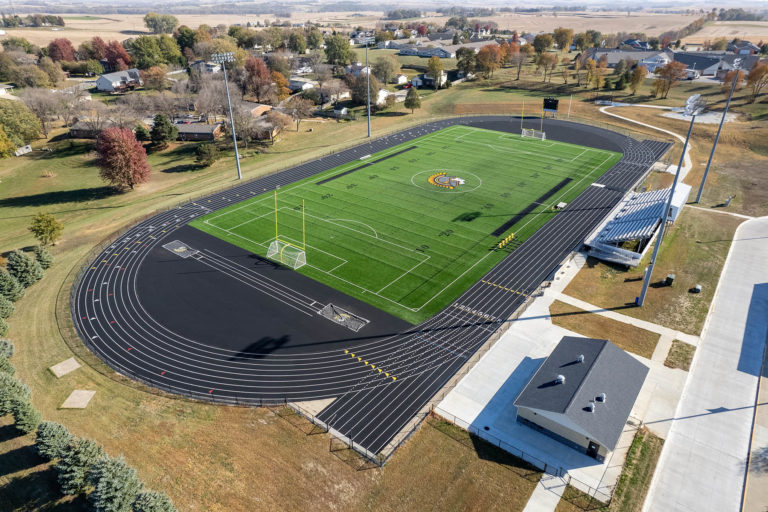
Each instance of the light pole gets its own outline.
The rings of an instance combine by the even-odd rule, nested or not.
[[[685,155],[692,130],[696,115],[702,111],[706,104],[699,93],[688,98],[685,109],[684,115],[691,115],[691,120],[673,183],[663,211],[662,211],[659,230],[649,266],[645,269],[643,285],[641,293],[636,302],[637,306],[643,306],[654,268],[659,250],[663,239],[665,228],[671,207],[672,200],[676,189]]]
[[[716,148],[721,132],[736,85],[739,80],[740,70],[738,66],[735,67],[736,74],[733,78],[732,85],[729,94],[714,141],[699,189],[697,195],[695,202],[699,203],[701,198],[711,164]]]
[[[366,71],[367,93],[367,137],[370,138],[371,136],[371,123],[370,118],[371,114],[370,105],[370,70],[368,56],[368,48],[369,42],[366,38]]]
[[[239,154],[237,145],[235,128],[230,97],[226,68],[226,63],[234,62],[234,52],[229,52],[227,53],[220,53],[212,54],[211,58],[213,62],[220,64],[224,73],[225,88],[228,106],[230,123],[234,147],[238,179],[242,179],[241,169],[239,159]]]

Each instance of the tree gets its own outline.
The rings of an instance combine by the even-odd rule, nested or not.
[[[103,448],[95,442],[89,439],[75,438],[61,453],[60,459],[55,466],[58,473],[58,480],[63,494],[68,495],[80,494],[86,491],[88,487],[88,477],[95,463],[104,456]]]
[[[174,141],[178,136],[178,130],[164,114],[157,114],[154,118],[154,123],[150,135],[151,140],[153,144],[159,147],[166,147],[170,141]]]
[[[11,141],[2,126],[0,126],[0,158],[6,158],[14,155],[16,147]]]
[[[45,270],[51,267],[54,262],[54,258],[52,254],[43,246],[38,245],[34,248],[35,258],[39,265]]]
[[[127,465],[123,457],[114,458],[104,455],[96,462],[89,473],[88,479],[93,491],[89,494],[88,499],[97,511],[112,512],[131,512],[132,506],[143,486],[134,469]]]
[[[538,56],[536,64],[537,64],[537,67],[543,68],[543,81],[547,81],[547,75],[549,71],[551,82],[551,73],[554,69],[557,64],[558,60],[556,54],[550,53],[543,53]]]
[[[42,279],[44,272],[38,263],[20,250],[13,250],[9,256],[6,266],[8,273],[12,275],[21,285],[27,288]]]
[[[283,74],[277,71],[271,71],[271,77],[274,84],[275,84],[277,97],[281,101],[285,99],[290,96],[291,92],[289,88],[289,83]]]
[[[536,53],[540,54],[552,48],[554,41],[551,35],[542,33],[535,36],[533,43],[533,47]]]
[[[588,46],[588,42],[586,33],[582,32],[583,33],[578,33],[574,35],[573,43],[576,47],[579,52],[583,52]]]
[[[355,104],[359,105],[363,105],[367,104],[367,87],[369,81],[370,83],[370,91],[371,103],[375,104],[378,95],[378,91],[382,88],[381,84],[375,76],[368,76],[362,74],[351,79],[349,85],[352,99]]]
[[[8,331],[9,327],[8,323],[3,319],[0,319],[0,336],[1,336],[5,335]]]
[[[135,127],[134,132],[136,139],[140,141],[146,141],[150,140],[150,133],[148,129],[142,124],[140,124]]]
[[[573,29],[569,29],[561,27],[559,27],[554,30],[553,35],[554,42],[557,43],[558,47],[561,52],[565,52],[569,51],[574,38],[574,33]]]
[[[215,143],[207,142],[208,143],[203,143],[197,146],[196,151],[196,162],[200,165],[205,166],[209,166],[216,162],[220,157],[220,153],[218,148]]]
[[[143,73],[144,88],[151,90],[161,91],[167,88],[167,69],[165,65],[158,66],[153,66]]]
[[[303,54],[306,52],[307,44],[304,34],[300,32],[295,31],[290,34],[288,42],[288,49],[295,53],[299,54]]]
[[[316,28],[312,28],[307,35],[307,45],[312,49],[318,49],[323,43],[323,36],[321,31]]]
[[[421,100],[417,90],[415,87],[412,87],[408,90],[404,104],[405,107],[411,109],[413,115],[415,109],[421,108]]]
[[[15,146],[22,146],[39,137],[41,129],[41,125],[39,120],[29,109],[23,102],[0,99],[0,125]]]
[[[41,413],[27,400],[15,400],[12,405],[12,413],[14,417],[15,429],[22,434],[28,434],[36,429],[42,419]]]
[[[631,77],[629,81],[629,87],[632,92],[633,96],[647,75],[647,68],[641,65],[637,65],[631,73]]]
[[[266,130],[271,141],[274,145],[276,135],[292,123],[292,119],[288,116],[276,110],[272,110],[263,116],[261,127],[262,130]]]
[[[659,50],[660,46],[660,41],[657,37],[653,37],[648,40],[649,45],[650,45],[652,50]]]
[[[393,77],[400,72],[400,65],[398,59],[393,55],[378,58],[374,63],[372,67],[372,71],[376,77],[380,79],[382,83],[387,84],[391,82]]]
[[[183,53],[186,48],[192,49],[196,41],[195,38],[196,32],[187,26],[183,25],[177,28],[173,35],[182,53]]]
[[[12,302],[4,296],[0,294],[0,319],[5,319],[10,317],[13,313],[15,309]],[[0,362],[7,360],[4,358],[0,358]]]
[[[55,243],[61,236],[63,228],[63,224],[52,215],[45,213],[38,213],[33,218],[29,230],[38,241],[43,245],[55,245]]]
[[[499,45],[491,44],[492,45],[487,45],[481,48],[477,54],[477,68],[483,71],[486,78],[492,77],[495,70],[501,66],[501,54]]]
[[[736,80],[736,84],[734,88],[734,92],[740,91],[743,87],[743,82],[746,75],[744,71],[738,70],[734,70],[727,72],[723,79],[721,86],[721,93],[727,97],[729,95],[734,79]]]
[[[433,55],[428,61],[427,66],[427,74],[433,78],[434,88],[436,91],[442,84],[442,79],[443,65],[441,59]],[[378,91],[378,88],[374,89],[374,90]]]
[[[4,268],[0,268],[0,294],[10,301],[14,302],[22,298],[25,293],[25,288],[19,283],[17,279]]]
[[[600,31],[589,29],[585,31],[588,47],[598,47],[602,46],[603,41],[603,37]]]
[[[166,494],[150,490],[140,492],[133,504],[133,512],[177,512],[177,510]]]
[[[591,82],[594,86],[595,90],[598,90],[603,87],[605,83],[605,79],[604,70],[606,69],[604,63],[598,63],[591,67]],[[588,67],[588,74],[590,70]],[[589,62],[594,62],[593,60]]]
[[[28,401],[30,397],[30,391],[28,387],[9,373],[0,372],[0,417],[13,413],[13,407],[16,401]]]
[[[747,85],[751,90],[749,98],[749,103],[754,103],[768,83],[768,61],[760,62],[758,60],[750,71],[747,77]],[[767,45],[763,45],[764,48]]]
[[[48,46],[48,56],[54,61],[75,61],[75,50],[70,40],[63,38],[57,38],[50,42]]]
[[[671,88],[678,83],[678,81],[684,78],[686,73],[686,65],[677,61],[672,61],[654,71],[657,77],[654,82],[654,91],[656,95],[666,98]]]
[[[254,95],[259,103],[268,99],[273,92],[272,82],[272,78],[262,58],[250,57],[245,62],[245,69],[243,89],[245,93]]]
[[[516,80],[519,80],[522,68],[525,65],[529,62],[532,55],[534,51],[531,45],[525,45],[521,46],[519,52],[511,57],[510,61],[512,65],[517,67],[517,73]]]
[[[170,34],[178,24],[178,19],[171,15],[163,15],[152,12],[150,12],[145,15],[144,20],[145,26],[151,31],[156,34],[162,34],[160,33]]]
[[[66,427],[56,422],[50,421],[43,421],[38,425],[36,434],[35,447],[39,455],[49,461],[60,457],[73,440],[73,436]]]
[[[340,34],[329,36],[325,41],[326,46],[325,49],[326,59],[329,64],[340,66],[348,64],[352,58],[352,53],[348,38]]]
[[[620,59],[617,63],[615,67],[614,66],[613,74],[619,76],[623,75],[624,73],[627,69],[627,64],[625,59]]]
[[[43,57],[39,60],[38,65],[39,69],[43,71],[47,76],[51,84],[55,86],[59,83],[64,81],[66,77],[59,62],[55,62],[49,57]]]
[[[29,109],[40,121],[44,136],[48,137],[48,121],[61,112],[61,95],[46,88],[26,88],[22,90],[20,95],[24,103]]]
[[[0,357],[4,358],[9,359],[13,356],[14,352],[14,346],[10,339],[0,339]]]
[[[167,63],[159,44],[158,38],[153,36],[140,36],[132,41],[130,44],[131,51],[137,67],[144,70]]]
[[[293,98],[288,106],[291,111],[291,115],[296,123],[296,131],[299,131],[299,126],[302,119],[305,119],[313,116],[316,109],[314,102],[308,99],[300,98]]]
[[[476,58],[477,54],[475,53],[474,49],[466,47],[461,47],[456,50],[457,68],[465,77],[476,70]]]
[[[132,62],[132,59],[120,42],[113,40],[108,43],[105,52],[105,58],[113,69],[120,70],[128,69],[128,64]]]
[[[97,141],[96,148],[98,154],[97,163],[100,169],[100,177],[115,187],[133,189],[135,185],[148,181],[150,176],[150,168],[147,162],[146,151],[130,130],[118,127],[111,127],[103,130]]]

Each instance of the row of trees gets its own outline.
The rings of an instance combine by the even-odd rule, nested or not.
[[[25,294],[26,289],[41,280],[44,275],[44,269],[50,268],[54,259],[44,246],[36,246],[34,253],[34,258],[19,250],[12,251],[7,259],[3,257],[0,266],[0,336],[4,336],[9,328],[6,320],[14,311],[13,303],[22,298]]]

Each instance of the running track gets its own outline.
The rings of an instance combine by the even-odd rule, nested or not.
[[[622,152],[624,158],[535,234],[437,316],[417,326],[397,325],[396,334],[378,330],[376,336],[351,336],[340,343],[322,344],[305,349],[281,350],[280,343],[273,340],[269,350],[244,352],[227,345],[227,326],[201,339],[171,329],[144,307],[141,290],[151,285],[141,267],[161,257],[183,261],[161,247],[172,240],[197,240],[189,245],[200,252],[183,262],[191,271],[257,293],[265,308],[278,303],[298,320],[317,322],[318,300],[303,294],[279,274],[261,272],[233,258],[221,256],[221,249],[187,224],[190,220],[280,185],[284,185],[449,126],[460,124],[517,133],[520,118],[480,116],[442,120],[407,130],[233,188],[158,215],[131,228],[87,266],[72,291],[71,310],[76,329],[88,347],[115,370],[171,392],[227,403],[253,403],[336,398],[318,415],[319,419],[372,454],[379,454],[411,420],[564,259],[669,149],[667,142],[639,141],[599,128],[556,120],[544,121],[548,138]],[[538,127],[539,119],[531,119],[529,128]]]

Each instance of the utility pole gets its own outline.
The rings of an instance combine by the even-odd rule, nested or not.
[[[636,299],[636,305],[642,307],[644,303],[663,237],[673,198],[679,178],[685,155],[696,116],[704,107],[704,102],[698,94],[692,96],[687,100],[684,115],[691,115],[691,120],[673,183],[661,217],[661,221],[650,263],[645,271],[643,284],[640,296]]]
[[[371,136],[371,123],[370,94],[370,70],[368,56],[368,47],[369,43],[366,38],[366,70],[367,92],[367,137],[370,138]]]
[[[722,129],[736,85],[739,80],[740,71],[739,67],[735,67],[736,74],[733,79],[733,81],[721,119],[708,160],[696,198],[695,203],[699,203],[701,198],[711,164]]]
[[[211,55],[211,60],[216,63],[220,64],[224,73],[225,89],[228,106],[230,123],[234,147],[238,180],[242,179],[239,154],[237,145],[236,134],[229,91],[226,67],[226,63],[234,62],[234,52],[229,52],[227,53],[217,53]]]

